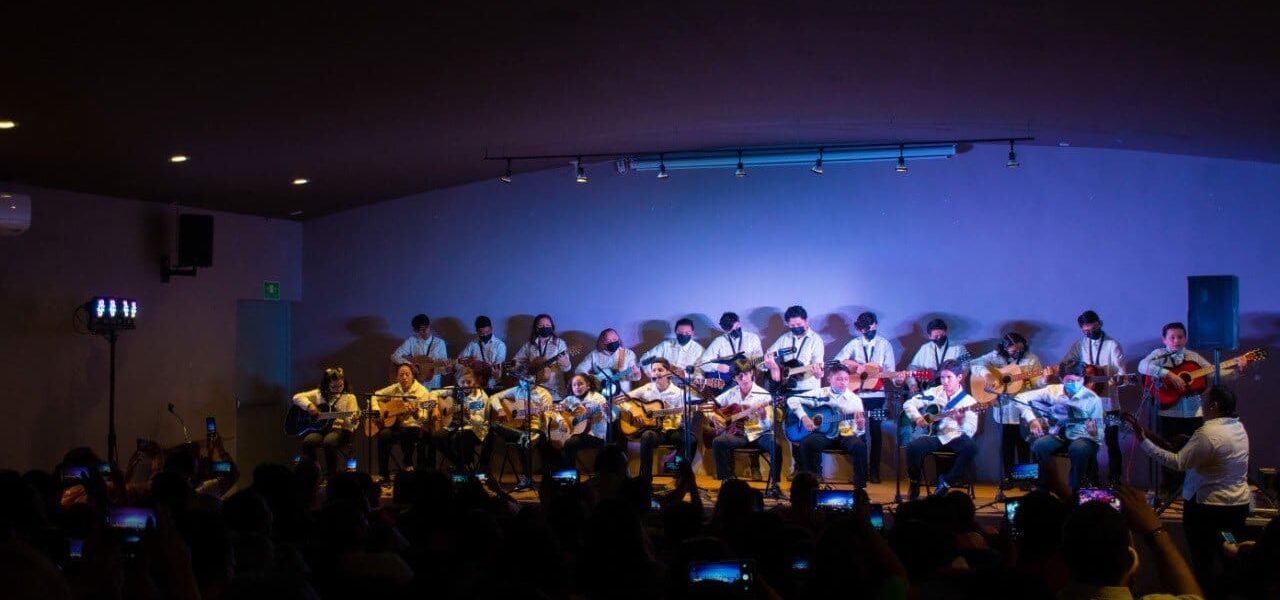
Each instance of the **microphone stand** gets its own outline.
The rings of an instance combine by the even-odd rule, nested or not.
[[[538,387],[546,388],[536,383],[535,379],[531,377],[521,377],[517,389],[524,391],[525,399],[525,417],[524,421],[523,442],[525,458],[525,482],[518,482],[512,491],[523,491],[535,489],[532,477],[533,443],[532,433],[533,401],[534,393]],[[517,392],[517,399],[521,395]]]
[[[683,400],[683,422],[681,446],[678,455],[690,463],[691,469],[693,456],[685,456],[688,454],[696,454],[696,450],[692,453],[688,451],[692,441],[692,415],[693,415],[690,390],[692,383],[692,374],[695,367],[684,367],[686,376],[682,376],[673,371],[669,375],[682,384]]]
[[[366,397],[366,407],[363,411],[363,418],[371,420],[377,418],[372,407],[373,398],[413,399],[417,396],[410,394],[379,394],[375,392],[346,391],[357,398],[357,409],[359,409],[359,400],[361,396]],[[369,434],[370,429],[366,423],[366,426],[357,428],[365,435],[366,468],[371,474],[375,459],[373,447],[373,441],[377,434]],[[380,418],[377,426],[380,432],[382,427]]]

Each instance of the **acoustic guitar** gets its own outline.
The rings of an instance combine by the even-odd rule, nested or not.
[[[580,345],[573,345],[550,357],[539,357],[523,362],[512,359],[502,364],[504,370],[512,372],[528,377],[534,377],[537,383],[546,383],[551,377],[546,371],[562,356],[575,357],[583,353],[584,347]]]
[[[833,439],[839,435],[862,435],[866,431],[856,427],[856,421],[860,419],[868,420],[872,419],[883,420],[885,415],[884,409],[874,409],[850,415],[844,415],[836,407],[829,404],[819,404],[805,407],[805,411],[815,425],[814,431],[808,431],[802,421],[792,410],[787,410],[784,422],[784,434],[790,443],[797,444],[806,437],[814,433]]]
[[[1051,376],[1056,372],[1058,368],[1052,366],[1037,369],[1015,365],[1008,365],[1001,367],[985,365],[985,376],[970,377],[969,392],[978,402],[984,404],[994,402],[1001,393],[1014,395],[1022,390],[1028,381]]]
[[[939,404],[929,404],[919,411],[926,422],[926,426],[920,427],[909,417],[906,410],[900,410],[898,418],[897,427],[899,444],[904,447],[919,437],[938,435],[938,427],[943,419],[949,416],[951,412],[957,411],[980,413],[990,409],[996,404],[990,403],[988,404],[975,404],[943,413]]]
[[[1161,378],[1144,376],[1144,387],[1158,402],[1161,409],[1171,408],[1183,397],[1201,394],[1207,390],[1210,376],[1214,371],[1214,366],[1202,367],[1193,361],[1184,360],[1181,364],[1167,368],[1172,372],[1166,377],[1177,377],[1186,384],[1185,389],[1180,390],[1174,385]],[[1225,371],[1244,363],[1265,360],[1268,353],[1266,349],[1253,349],[1239,356],[1219,363],[1221,370]]]
[[[546,411],[546,428],[547,438],[553,448],[560,449],[570,437],[586,433],[594,424],[604,417],[600,410],[592,410],[588,405],[580,405],[572,410],[556,408]]]
[[[432,399],[420,399],[390,398],[380,403],[378,414],[372,416],[366,422],[365,432],[369,435],[374,435],[383,428],[392,428],[409,417],[417,414],[419,410],[432,411],[436,405],[436,401]]]
[[[683,414],[685,408],[666,408],[661,400],[646,401],[628,397],[619,396],[616,405],[620,409],[619,426],[621,434],[629,439],[638,438],[644,431],[661,428],[665,417]]]
[[[885,380],[900,377],[910,377],[920,380],[934,378],[934,371],[927,370],[884,371],[882,365],[875,363],[860,363],[856,361],[847,361],[854,363],[850,377],[850,389],[856,392],[870,392],[883,390]]]

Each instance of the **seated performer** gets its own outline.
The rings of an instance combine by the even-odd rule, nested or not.
[[[482,468],[487,468],[497,439],[500,438],[508,443],[519,445],[521,451],[516,453],[516,468],[520,471],[518,487],[525,488],[532,486],[532,464],[526,461],[525,446],[531,444],[543,455],[543,470],[549,468],[551,460],[545,438],[542,434],[544,414],[553,404],[555,397],[547,387],[521,380],[517,385],[492,395],[490,403],[494,418],[490,428],[490,435],[483,448],[480,457]]]
[[[342,367],[325,369],[318,388],[295,394],[292,399],[295,405],[305,410],[314,417],[321,412],[353,412],[357,414],[350,419],[334,419],[327,432],[310,432],[301,439],[302,454],[313,461],[317,459],[316,454],[317,448],[323,446],[325,458],[326,474],[331,475],[337,472],[337,455],[338,449],[348,444],[351,437],[351,432],[355,430],[359,421],[359,409],[356,397],[348,391],[349,387]]]
[[[976,382],[981,382],[987,391],[998,394],[1003,391],[998,381],[988,381],[989,373],[987,367],[999,368],[1015,365],[1025,372],[1041,371],[1042,366],[1038,357],[1029,351],[1029,342],[1018,332],[1009,332],[1002,337],[995,350],[974,359],[970,365],[971,377]],[[1031,455],[1030,446],[1021,431],[1021,421],[1022,411],[1008,402],[1000,402],[991,411],[992,418],[1002,429],[1000,436],[1002,473],[1001,486],[1006,489],[1010,484],[1014,464],[1029,462]],[[1044,386],[1044,378],[1038,376],[1024,382],[1022,389],[1028,391]]]
[[[1021,418],[1028,423],[1031,435],[1037,438],[1031,445],[1031,451],[1040,464],[1053,460],[1053,455],[1065,447],[1071,462],[1069,484],[1073,491],[1080,489],[1083,476],[1096,468],[1097,453],[1102,440],[1104,411],[1100,398],[1091,390],[1084,386],[1084,364],[1071,359],[1058,366],[1062,384],[1051,384],[1041,388],[1017,394],[1016,399]],[[1043,420],[1058,421],[1051,431],[1046,431]],[[1036,415],[1037,407],[1043,415]]]
[[[536,383],[546,385],[549,391],[557,398],[565,394],[565,384],[563,374],[571,369],[571,363],[567,345],[564,340],[557,336],[554,321],[549,314],[539,314],[534,319],[529,341],[522,346],[513,357],[519,368],[527,370],[527,376],[534,378]]]
[[[788,407],[801,421],[806,429],[811,432],[799,442],[799,453],[796,460],[798,469],[821,476],[821,452],[827,448],[838,447],[844,450],[851,462],[854,473],[854,486],[859,489],[865,488],[867,476],[868,450],[861,436],[866,432],[866,423],[862,401],[858,395],[849,390],[850,371],[844,364],[836,363],[827,370],[828,386],[807,394],[790,397],[787,401]],[[853,419],[853,426],[841,426],[837,437],[829,438],[820,432],[815,432],[816,424],[803,408],[807,406],[811,408],[824,405],[834,407],[842,421],[849,418]],[[818,398],[805,397],[811,394]]]
[[[598,381],[593,377],[584,373],[576,373],[570,380],[570,395],[553,404],[552,410],[547,414],[549,432],[552,426],[551,419],[563,420],[570,433],[580,421],[587,421],[581,425],[586,429],[580,433],[574,433],[564,440],[562,450],[563,456],[548,462],[561,465],[566,468],[575,468],[577,453],[584,448],[600,448],[604,446],[610,419],[608,403],[598,390]],[[548,443],[549,453],[556,454],[553,443]]]
[[[393,425],[382,427],[378,434],[378,462],[379,476],[383,483],[389,483],[388,467],[391,453],[396,442],[400,444],[405,471],[412,471],[416,448],[423,435],[422,422],[417,405],[428,397],[429,392],[417,379],[417,366],[406,363],[398,366],[396,383],[376,391],[371,400],[370,409],[379,413],[379,418],[383,420],[393,419]],[[392,411],[400,414],[391,415]]]
[[[716,396],[715,403],[721,409],[733,408],[734,414],[724,414],[728,418],[746,411],[751,415],[743,418],[737,432],[731,434],[727,431],[716,436],[712,441],[712,449],[715,459],[716,477],[723,482],[733,476],[732,453],[735,448],[756,447],[768,453],[771,468],[766,488],[766,496],[781,497],[781,491],[778,484],[781,463],[781,450],[775,440],[773,431],[772,398],[768,392],[754,383],[755,369],[750,360],[742,359],[735,364],[734,382],[738,385]],[[716,425],[726,425],[721,421]]]
[[[683,460],[692,460],[694,449],[694,437],[690,436],[690,447],[682,447],[684,430],[683,416],[680,411],[661,416],[661,428],[646,430],[640,434],[640,458],[639,477],[648,479],[652,476],[653,452],[659,443],[669,443],[680,449]],[[676,410],[684,408],[684,390],[673,384],[671,380],[672,364],[666,358],[658,358],[649,366],[652,377],[651,382],[629,392],[628,396],[633,399],[644,401],[661,401],[663,409]]]
[[[434,336],[431,330],[429,317],[424,314],[417,314],[410,322],[415,334],[405,340],[391,355],[391,362],[395,364],[414,364],[421,382],[426,388],[435,389],[441,386],[441,376],[434,363],[448,360],[445,343],[441,338]]]
[[[622,342],[617,331],[610,328],[601,331],[596,342],[596,348],[577,365],[576,372],[590,375],[598,380],[605,397],[611,398],[620,393],[624,393],[630,390],[632,381],[641,380],[641,371],[637,365],[637,360],[633,351],[622,347]]]
[[[910,482],[910,499],[917,499],[923,475],[923,465],[926,454],[943,450],[955,453],[957,457],[950,471],[938,477],[937,493],[941,493],[963,478],[979,449],[971,437],[976,433],[978,423],[977,413],[964,409],[976,405],[976,401],[963,387],[964,368],[959,361],[948,359],[940,364],[940,385],[926,390],[906,401],[903,406],[904,411],[917,427],[930,428],[929,434],[920,436],[907,445],[906,452]],[[931,408],[937,413],[932,420],[924,416],[924,411]],[[936,422],[934,428],[929,427],[931,420]]]
[[[464,368],[457,375],[458,386],[431,391],[429,397],[435,404],[431,411],[431,432],[427,442],[426,466],[435,466],[436,451],[443,453],[448,461],[458,468],[474,471],[475,446],[484,442],[488,436],[490,413],[489,397],[479,384],[478,378],[474,372]],[[481,463],[480,470],[485,471],[488,467],[487,463]]]
[[[465,368],[471,368],[482,381],[486,391],[494,391],[501,376],[500,367],[507,357],[507,348],[502,339],[494,336],[492,323],[489,317],[482,315],[475,319],[476,338],[469,343],[458,356],[460,362],[459,371]],[[470,359],[472,367],[461,366],[462,359]]]

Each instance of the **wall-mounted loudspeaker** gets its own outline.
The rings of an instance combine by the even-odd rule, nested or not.
[[[1224,276],[1188,276],[1188,330],[1189,344],[1195,348],[1229,350],[1238,348],[1239,342],[1239,300],[1238,277],[1231,275]]]
[[[213,259],[213,219],[212,215],[182,214],[178,218],[178,233],[177,237],[178,255],[177,267],[211,267]]]

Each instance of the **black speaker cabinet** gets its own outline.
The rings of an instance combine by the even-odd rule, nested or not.
[[[178,220],[178,260],[177,267],[211,267],[213,258],[213,219],[212,215],[180,214]]]
[[[1239,342],[1239,298],[1238,277],[1233,275],[1222,276],[1188,276],[1188,329],[1189,345],[1196,348],[1229,350],[1238,348]]]

